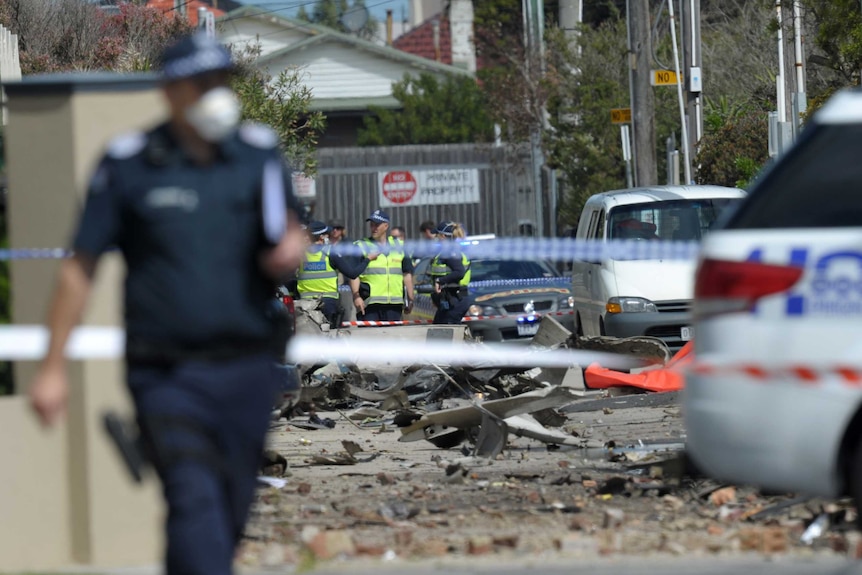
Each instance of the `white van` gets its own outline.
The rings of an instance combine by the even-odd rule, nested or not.
[[[573,261],[572,274],[576,330],[579,335],[627,337],[644,335],[657,337],[665,341],[671,349],[678,349],[692,338],[690,311],[696,262],[675,260],[628,260]],[[715,186],[655,186],[605,192],[591,197],[584,206],[575,237],[584,240],[638,240],[699,241],[725,208],[746,194],[740,189]]]

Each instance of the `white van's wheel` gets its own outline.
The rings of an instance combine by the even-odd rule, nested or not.
[[[607,336],[604,323],[603,318],[600,318],[599,327],[600,335],[603,336]]]

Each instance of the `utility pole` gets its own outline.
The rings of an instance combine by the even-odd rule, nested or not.
[[[544,13],[543,0],[522,0],[525,53],[528,77],[534,79],[540,78],[544,71],[544,47],[543,43]],[[541,143],[541,135],[545,120],[543,111],[541,118],[533,118],[534,123],[530,131],[530,143],[533,185],[535,204],[535,225],[536,235],[540,237],[545,236],[545,226],[544,191],[542,183],[542,171],[545,161]],[[551,225],[552,231],[555,231],[556,205],[555,198],[552,198]]]
[[[650,80],[651,72],[651,38],[649,0],[628,0],[627,21],[629,32],[629,51],[631,71],[632,121],[634,144],[635,186],[647,186],[657,184],[656,138],[654,116],[654,95]]]
[[[674,70],[677,76],[677,88],[679,104],[681,124],[681,132],[684,160],[684,166],[685,184],[689,185],[693,183],[691,169],[691,149],[685,111],[683,88],[681,80],[682,72],[680,66],[679,51],[677,46],[676,23],[673,7],[675,3],[671,0],[668,4],[669,8],[670,30],[671,34],[674,65]]]
[[[702,73],[702,53],[700,19],[701,0],[680,0],[681,8],[680,24],[682,29],[683,43],[683,71],[686,90],[686,123],[688,127],[688,135],[689,151],[692,158],[696,157],[699,143],[703,136]]]
[[[582,20],[582,0],[559,0],[559,24],[567,38],[574,39],[577,34],[577,24],[580,24]]]

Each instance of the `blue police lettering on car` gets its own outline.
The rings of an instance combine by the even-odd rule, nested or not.
[[[816,261],[813,266],[808,266],[809,252],[808,248],[793,248],[789,254],[788,265],[805,269],[813,269],[813,276],[810,281],[801,283],[785,293],[786,305],[786,315],[791,316],[816,315],[827,316],[850,315],[862,315],[862,252],[844,249],[823,254]],[[757,248],[750,253],[745,261],[762,262],[762,248]]]

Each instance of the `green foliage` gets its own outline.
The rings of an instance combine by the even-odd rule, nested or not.
[[[494,122],[500,124],[507,141],[528,141],[531,134],[543,121],[542,108],[546,96],[543,90],[541,64],[530,57],[523,44],[522,0],[487,0],[475,3],[474,25],[477,57],[483,64],[477,74],[488,104],[489,113]]]
[[[698,168],[696,172],[696,183],[743,187],[747,187],[768,160],[768,129],[767,110],[751,106],[731,108],[711,106],[708,100],[708,105],[705,124],[705,131],[695,163]]]
[[[234,54],[238,70],[232,86],[241,101],[244,120],[265,123],[277,131],[283,148],[291,165],[309,175],[316,173],[315,147],[325,126],[325,119],[322,113],[309,110],[312,97],[311,90],[301,83],[300,71],[296,69],[285,69],[274,78],[253,64],[260,50],[259,46],[246,48],[243,53]]]
[[[826,67],[839,75],[830,83],[833,87],[838,84],[846,86],[852,83],[859,84],[859,72],[862,67],[862,17],[860,17],[860,4],[858,0],[804,0],[806,11],[811,14],[816,24],[816,33],[814,37],[814,43],[821,55],[827,60]]]
[[[418,78],[407,75],[400,81],[393,84],[393,95],[402,105],[402,110],[372,109],[373,115],[366,116],[358,140],[360,146],[481,142],[491,141],[493,137],[493,123],[487,111],[487,105],[481,90],[473,78],[466,76],[449,76],[443,81],[428,73],[423,73]]]
[[[543,136],[550,164],[561,172],[564,193],[561,199],[560,226],[574,225],[587,198],[593,194],[625,187],[626,183],[619,126],[610,122],[610,110],[614,108],[629,108],[629,101],[625,19],[617,12],[615,18],[608,18],[595,27],[582,27],[576,42],[571,42],[560,29],[548,30],[549,71],[545,80],[550,94],[548,105],[550,128]],[[665,140],[674,133],[679,142],[680,121],[674,88],[655,87],[655,110],[660,180],[665,170]]]

